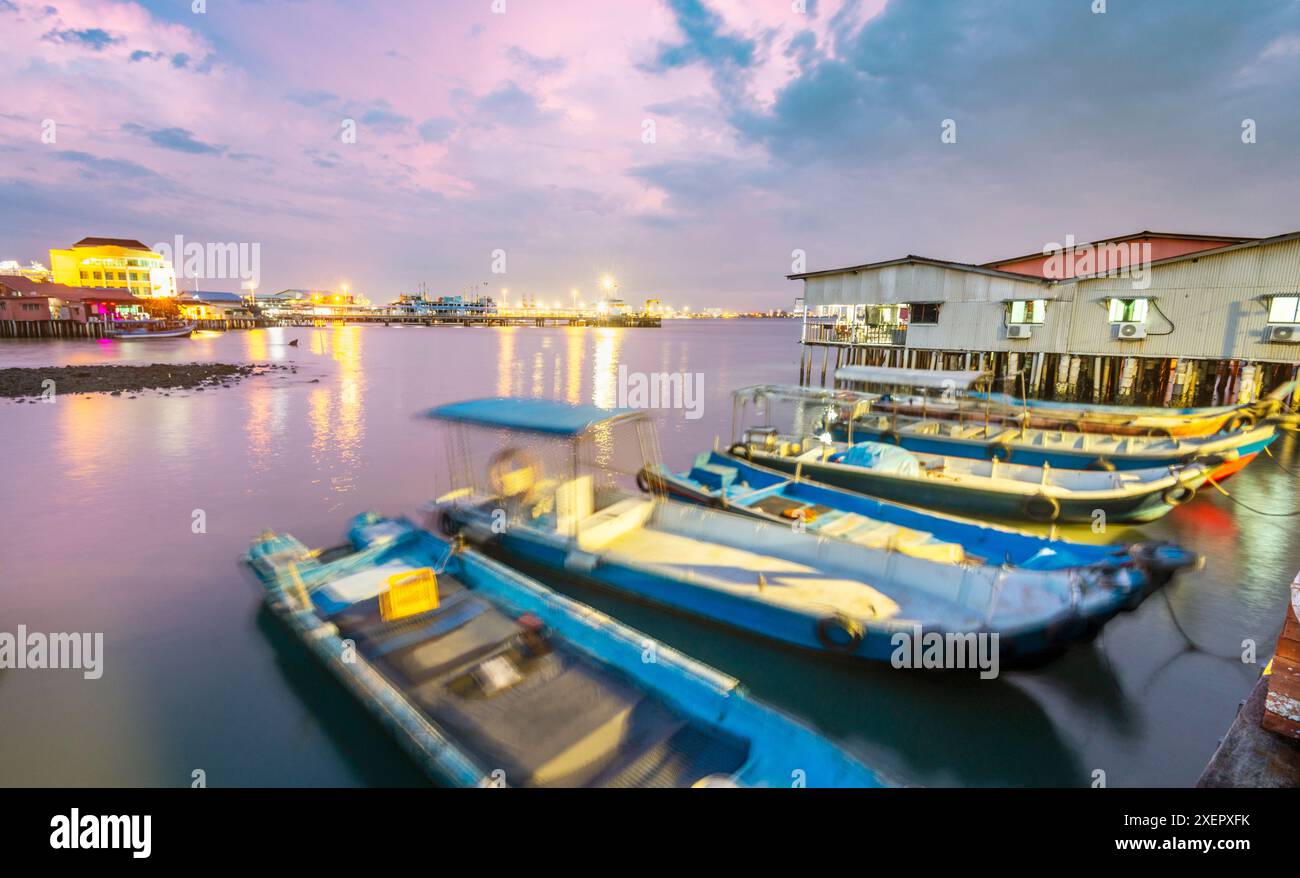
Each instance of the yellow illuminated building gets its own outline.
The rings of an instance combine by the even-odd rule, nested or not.
[[[173,297],[177,294],[175,270],[164,257],[154,252],[141,242],[129,239],[98,238],[91,237],[80,240],[69,249],[50,249],[50,264],[55,283],[78,287],[120,289],[141,297]]]

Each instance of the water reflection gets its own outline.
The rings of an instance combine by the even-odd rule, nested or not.
[[[623,340],[623,330],[610,328],[600,328],[595,330],[592,401],[594,405],[603,408],[613,408],[617,406],[617,374]]]

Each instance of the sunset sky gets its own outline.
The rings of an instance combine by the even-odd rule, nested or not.
[[[1107,0],[1101,15],[1090,0],[807,1],[805,13],[789,0],[496,0],[433,0],[398,2],[208,0],[202,14],[188,1],[0,0],[0,259],[38,260],[84,236],[261,243],[261,289],[350,286],[379,302],[426,282],[434,293],[462,293],[477,284],[566,301],[572,287],[594,297],[597,277],[612,272],[629,302],[653,295],[674,304],[788,308],[800,288],[784,279],[799,248],[812,269],[912,254],[976,262],[1017,255],[1072,234],[1083,240],[1139,230],[1265,235],[1300,229],[1300,3],[1283,0]],[[494,250],[506,251],[506,274],[491,273]],[[940,141],[945,119],[955,122],[956,143]],[[1257,143],[1241,142],[1246,119],[1254,120]],[[340,138],[348,118],[356,122],[356,143]],[[212,280],[202,289],[235,289],[238,282]],[[54,143],[43,141],[44,120],[54,121]]]

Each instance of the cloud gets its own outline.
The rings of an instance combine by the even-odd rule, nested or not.
[[[304,92],[298,92],[287,94],[286,99],[300,106],[311,108],[318,107],[339,101],[338,95],[324,90],[311,90]]]
[[[543,108],[538,98],[512,81],[508,81],[492,91],[483,95],[475,101],[476,120],[482,123],[514,128],[524,128],[538,125],[556,114]]]
[[[78,165],[82,170],[93,176],[104,177],[127,181],[154,180],[160,179],[159,175],[147,168],[132,161],[98,157],[85,152],[64,150],[54,153],[58,159]]]
[[[42,39],[59,44],[81,46],[99,52],[112,45],[121,42],[121,38],[112,36],[106,31],[100,28],[90,28],[86,29],[60,29],[52,30],[43,35]]]
[[[454,120],[444,117],[434,117],[425,121],[418,126],[418,133],[425,142],[439,143],[444,141],[455,131],[457,126]]]
[[[654,61],[644,65],[647,70],[659,72],[699,62],[713,69],[746,68],[754,65],[757,47],[755,40],[724,32],[724,20],[701,0],[666,0],[684,39],[679,42],[660,44]]]
[[[139,62],[147,60],[158,60],[165,56],[163,52],[154,52],[142,50],[137,50],[132,52],[129,58],[129,62]]]
[[[135,123],[122,124],[122,130],[144,137],[156,146],[166,149],[189,154],[222,154],[226,147],[206,143],[196,140],[188,129],[177,127],[150,129]]]
[[[506,57],[513,63],[532,73],[540,75],[547,75],[560,72],[566,67],[566,61],[560,57],[539,57],[518,46],[511,46],[506,53]]]

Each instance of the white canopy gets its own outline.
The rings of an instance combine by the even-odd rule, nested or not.
[[[914,387],[948,389],[969,389],[981,381],[992,378],[991,372],[959,370],[931,370],[888,367],[846,366],[835,371],[836,380],[900,387]]]

